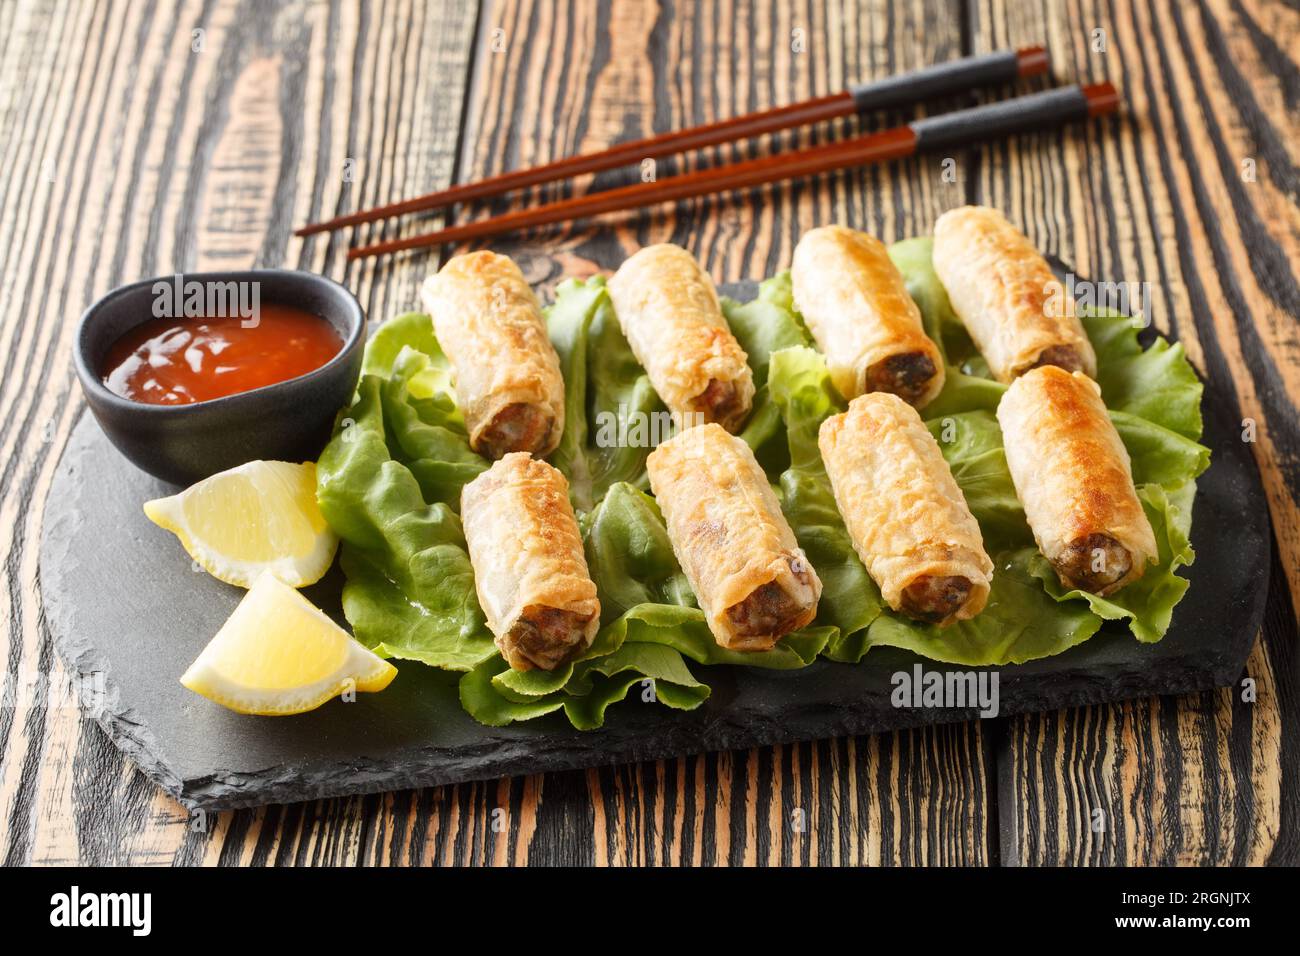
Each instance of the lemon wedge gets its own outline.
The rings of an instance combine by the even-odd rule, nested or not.
[[[259,577],[222,627],[180,679],[183,686],[238,713],[273,716],[304,713],[349,690],[372,692],[383,690],[397,674],[396,668],[363,646],[301,594],[268,572]]]
[[[204,479],[177,495],[147,502],[143,508],[150,521],[175,534],[189,555],[214,577],[230,584],[247,588],[267,570],[289,586],[300,587],[319,581],[331,564],[339,540],[326,524],[316,502],[316,471],[314,463],[295,464],[275,461],[254,461]]]

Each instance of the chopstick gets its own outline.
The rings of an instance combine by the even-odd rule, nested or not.
[[[1083,87],[1073,85],[921,119],[885,131],[711,169],[697,171],[661,181],[638,184],[566,200],[421,234],[360,247],[349,251],[348,260],[453,242],[496,235],[511,231],[725,191],[745,188],[846,168],[908,157],[924,151],[969,146],[1015,133],[1056,127],[1069,122],[1115,112],[1120,99],[1113,85],[1105,82]]]
[[[854,85],[840,93],[616,145],[601,151],[562,159],[542,166],[508,172],[471,183],[458,185],[402,201],[300,227],[294,235],[305,236],[417,211],[435,209],[457,203],[496,196],[506,192],[661,157],[860,113],[911,105],[926,99],[963,92],[975,86],[1003,83],[1048,72],[1049,56],[1042,45],[962,58],[872,82]]]

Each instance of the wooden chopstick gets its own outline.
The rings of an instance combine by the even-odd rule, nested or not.
[[[616,145],[601,151],[562,159],[545,165],[510,172],[302,227],[294,234],[305,236],[412,212],[435,209],[462,202],[492,197],[517,189],[784,130],[858,113],[914,104],[923,100],[963,92],[975,86],[1001,83],[1048,72],[1048,54],[1042,45],[957,59],[873,82],[855,85],[840,93]]]
[[[1103,83],[1082,87],[1074,85],[917,120],[899,127],[842,141],[770,156],[579,197],[417,235],[350,249],[347,258],[352,259],[496,235],[511,231],[725,191],[739,189],[851,167],[904,158],[925,150],[966,147],[1014,133],[1055,127],[1071,121],[1107,114],[1118,109],[1119,95],[1111,83]]]

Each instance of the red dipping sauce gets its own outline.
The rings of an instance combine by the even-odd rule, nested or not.
[[[302,376],[326,364],[341,351],[344,342],[332,325],[321,317],[290,306],[265,302],[259,306],[259,322],[246,328],[242,317],[152,318],[129,330],[110,349],[101,370],[102,381],[111,392],[133,401],[161,405],[176,405],[200,402],[247,391]]]

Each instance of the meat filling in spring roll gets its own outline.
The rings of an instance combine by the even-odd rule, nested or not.
[[[422,285],[422,300],[432,316],[438,342],[453,366],[457,399],[465,418],[472,449],[494,460],[510,452],[523,451],[544,457],[556,448],[564,429],[564,385],[556,353],[549,339],[535,295],[512,259],[484,250],[452,258]]]
[[[498,648],[513,669],[552,669],[578,656],[590,645],[599,626],[600,610],[596,587],[589,575],[578,525],[568,498],[568,482],[557,469],[522,452],[509,453],[462,489],[461,516],[479,600]]]
[[[749,413],[755,390],[746,355],[726,324],[713,283],[688,252],[674,245],[664,244],[644,248],[625,261],[609,281],[608,290],[620,324],[632,350],[680,428],[703,422],[716,422],[729,431],[736,431]]]
[[[1029,240],[994,209],[969,206],[947,212],[936,222],[932,262],[953,307],[998,380],[1007,383],[1034,367],[1052,366],[1096,376],[1096,357],[1078,319],[1074,301]]]
[[[1013,383],[1001,399],[997,412],[1009,467],[1018,496],[1041,553],[1053,564],[1063,585],[1105,596],[1141,577],[1147,564],[1158,556],[1154,534],[1134,488],[1129,456],[1107,413],[1097,384],[1081,373],[1045,366],[1025,373]]]
[[[989,596],[993,565],[984,548],[980,530],[936,442],[914,408],[893,394],[875,393],[854,398],[846,412],[827,418],[819,430],[819,445],[834,496],[855,549],[889,606],[915,619],[943,626],[973,617],[983,609]]]
[[[848,399],[876,390],[895,394],[920,408],[938,394],[944,383],[943,362],[937,346],[924,333],[921,315],[884,245],[872,236],[840,226],[826,226],[806,232],[795,249],[791,273],[794,301],[825,357],[834,386]]]
[[[735,650],[769,651],[783,635],[808,625],[814,619],[822,585],[795,538],[770,485],[748,446],[715,423],[685,430],[654,450],[646,461],[650,480],[676,554],[719,646]]]

